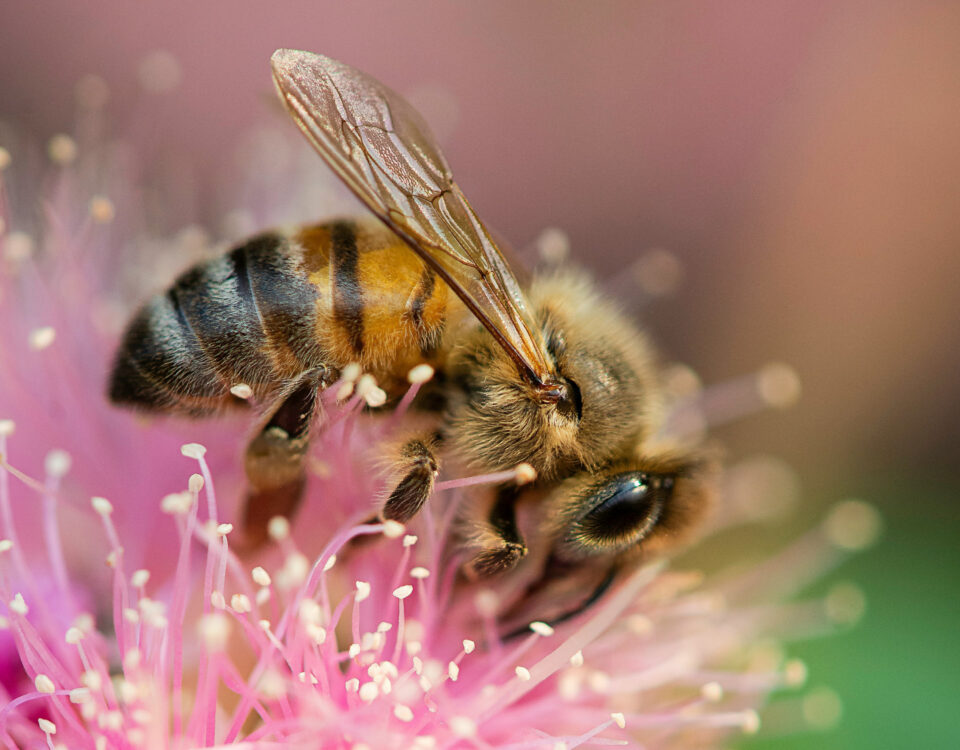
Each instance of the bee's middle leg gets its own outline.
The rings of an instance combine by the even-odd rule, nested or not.
[[[246,546],[257,547],[266,541],[268,524],[276,516],[291,518],[299,506],[306,482],[305,461],[309,444],[309,433],[316,405],[317,392],[323,386],[313,377],[306,377],[288,394],[248,445],[245,457],[245,469],[249,486],[243,509],[242,524]]]
[[[432,492],[439,467],[436,451],[440,437],[437,433],[424,433],[415,435],[405,440],[400,446],[394,470],[398,480],[386,500],[381,511],[382,519],[393,520],[405,523],[419,512]]]

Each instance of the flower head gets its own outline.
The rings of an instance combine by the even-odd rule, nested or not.
[[[407,529],[395,522],[367,523],[379,488],[366,460],[403,417],[372,422],[362,412],[364,395],[342,382],[325,391],[327,427],[313,452],[309,506],[294,527],[281,518],[270,524],[271,547],[256,558],[235,554],[232,502],[242,486],[234,460],[239,423],[142,423],[107,406],[102,394],[112,344],[123,321],[129,264],[117,262],[135,246],[145,263],[154,255],[179,259],[207,243],[196,229],[163,240],[138,221],[132,198],[142,189],[102,143],[79,143],[64,135],[48,144],[56,174],[45,189],[46,218],[32,225],[20,215],[3,214],[0,290],[0,604],[0,738],[11,747],[167,748],[220,746],[569,748],[620,743],[646,748],[719,746],[731,733],[758,730],[759,711],[773,690],[803,681],[803,665],[784,659],[775,639],[817,632],[857,613],[856,590],[825,601],[784,604],[784,598],[876,534],[876,518],[868,505],[848,503],[782,553],[744,572],[723,571],[708,577],[655,564],[637,569],[579,617],[556,626],[534,620],[525,633],[505,638],[496,616],[505,595],[501,584],[467,583],[460,577],[452,518],[469,482],[441,483],[426,512]],[[706,415],[723,419],[753,406],[791,399],[797,388],[790,371],[775,368],[708,394],[680,400],[670,427],[676,435],[699,430]],[[752,519],[765,504],[750,495],[772,471],[768,464],[729,473],[724,526]],[[28,174],[10,175],[19,153],[11,146],[0,152],[5,191],[31,185]],[[411,389],[418,389],[429,373],[411,374]]]

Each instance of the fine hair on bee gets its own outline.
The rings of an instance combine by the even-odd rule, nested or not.
[[[263,541],[271,516],[293,516],[304,493],[311,435],[324,428],[318,394],[335,383],[349,390],[363,388],[370,409],[391,412],[409,389],[408,372],[425,366],[436,375],[411,403],[395,444],[388,450],[387,487],[378,512],[382,519],[409,522],[429,500],[443,465],[478,473],[500,472],[528,463],[537,481],[521,487],[510,482],[481,490],[465,507],[457,544],[472,557],[463,567],[467,576],[487,577],[522,568],[530,598],[559,621],[591,605],[621,571],[683,539],[710,504],[714,464],[700,451],[662,444],[656,437],[662,419],[660,369],[647,337],[579,272],[569,269],[538,275],[522,286],[499,247],[461,191],[425,122],[403,98],[372,78],[340,62],[308,52],[280,49],[272,56],[273,80],[287,112],[325,162],[371,213],[257,235],[218,258],[194,266],[143,306],[127,327],[114,362],[108,393],[114,403],[144,410],[199,418],[254,403],[258,407],[244,462],[248,483],[241,526],[251,547]]]

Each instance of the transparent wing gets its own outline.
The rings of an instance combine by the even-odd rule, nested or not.
[[[524,376],[542,390],[551,390],[556,382],[551,361],[518,283],[503,256],[455,182],[446,161],[423,119],[403,98],[374,79],[342,63],[317,54],[292,50],[277,50],[272,58],[273,77],[282,100],[308,140],[350,189],[440,275],[513,358]]]

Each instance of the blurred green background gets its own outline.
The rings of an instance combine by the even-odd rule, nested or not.
[[[776,737],[758,737],[741,745],[752,750],[812,750],[816,748],[950,748],[958,746],[960,735],[955,716],[957,698],[960,694],[960,651],[955,640],[960,616],[960,548],[957,544],[956,501],[960,487],[954,478],[891,475],[862,478],[862,491],[882,509],[886,528],[880,544],[847,563],[812,591],[820,594],[836,581],[854,581],[866,594],[866,611],[862,620],[850,630],[833,637],[794,644],[789,653],[807,662],[810,690],[827,685],[839,695],[842,705],[840,723],[832,728]]]
[[[634,305],[669,357],[692,365],[708,384],[744,374],[772,360],[790,362],[803,380],[804,399],[791,410],[757,416],[717,431],[732,461],[760,452],[784,457],[804,482],[803,506],[779,538],[808,526],[835,500],[858,496],[876,504],[886,518],[881,544],[845,565],[831,580],[853,580],[867,593],[867,615],[857,627],[834,638],[795,645],[793,652],[808,661],[811,688],[828,684],[843,698],[843,721],[831,731],[748,741],[750,749],[960,747],[954,704],[959,696],[960,486],[958,479],[960,400],[960,293],[960,4],[953,2],[645,2],[601,0],[589,3],[499,0],[482,3],[290,0],[280,3],[97,0],[85,3],[6,3],[0,16],[0,119],[30,132],[38,143],[72,127],[76,113],[74,87],[82,74],[96,74],[110,87],[109,126],[150,145],[145,154],[154,177],[182,185],[178,218],[220,228],[234,196],[223,187],[250,132],[276,121],[266,60],[280,45],[324,52],[374,74],[412,99],[435,127],[465,191],[486,220],[522,249],[546,227],[562,227],[574,252]],[[672,298],[648,304],[660,291],[622,285],[633,263],[660,247],[681,265],[682,283]],[[278,155],[276,163],[245,164],[249,169],[300,169]],[[321,216],[324,206],[308,206],[301,219]],[[771,545],[762,526],[755,546]]]

